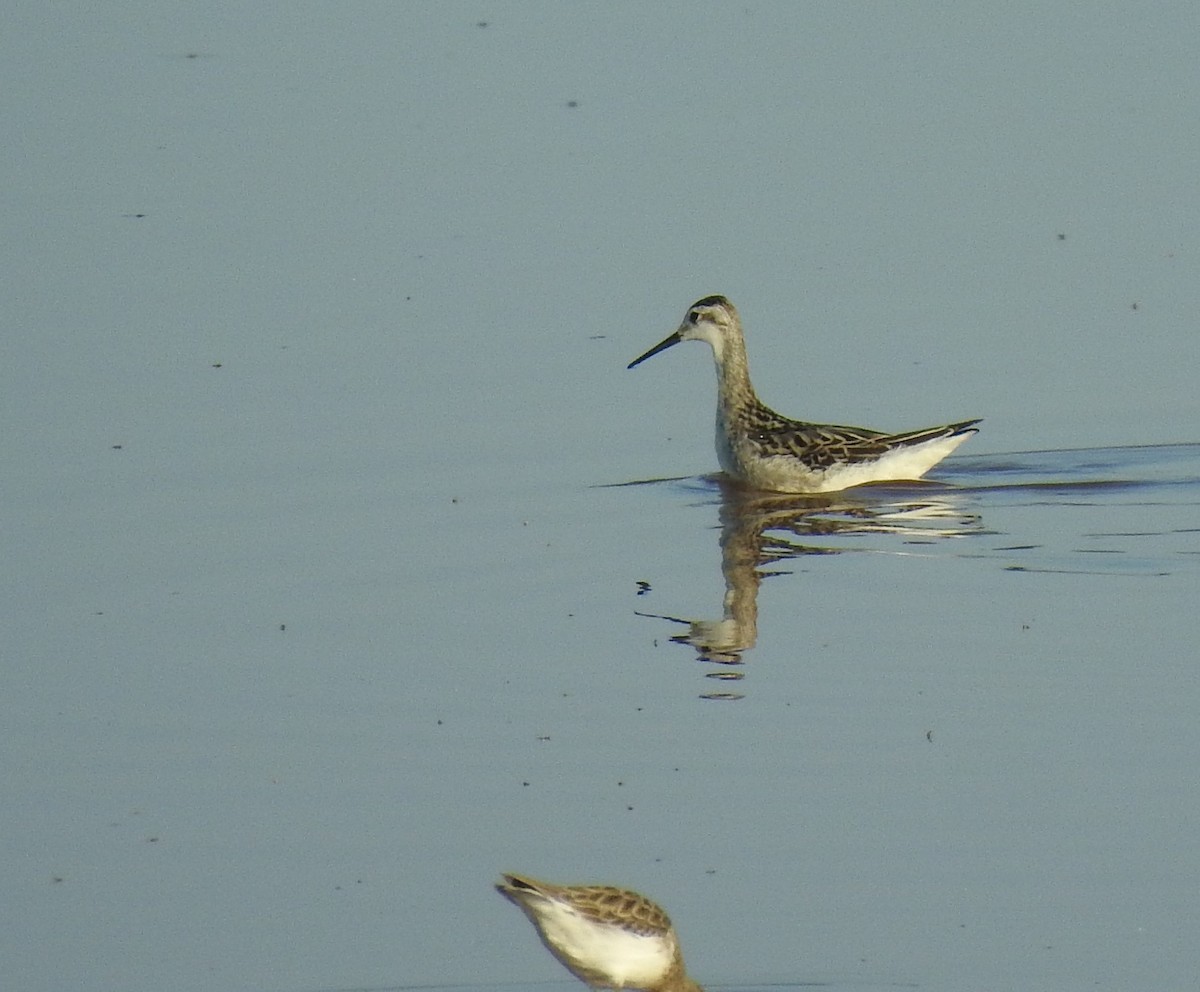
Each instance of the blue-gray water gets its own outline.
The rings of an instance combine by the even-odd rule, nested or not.
[[[6,304],[0,355],[4,635],[0,789],[0,984],[27,992],[568,986],[524,919],[490,888],[501,869],[638,887],[671,910],[692,971],[706,986],[1047,990],[1195,988],[1200,902],[1196,604],[1200,601],[1200,335],[1196,9],[1190,4],[1047,11],[1041,6],[462,4],[265,5],[251,10],[118,2],[96,9],[11,3],[1,38]],[[750,499],[712,479],[713,371],[705,348],[679,347],[630,373],[624,369],[705,294],[728,293],[746,318],[751,368],[764,401],[791,416],[893,430],[982,415],[982,430],[920,486],[879,487],[822,500]]]

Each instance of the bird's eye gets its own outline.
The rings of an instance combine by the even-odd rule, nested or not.
[[[697,311],[694,310],[689,312],[687,320],[690,324],[695,325],[698,323],[700,315]]]

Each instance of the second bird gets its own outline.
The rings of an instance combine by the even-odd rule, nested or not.
[[[602,885],[557,885],[516,874],[504,874],[496,889],[524,912],[534,925],[545,947],[573,974],[592,988],[652,992],[703,992],[687,974],[676,933],[665,911],[647,898],[630,890]]]
[[[713,351],[718,382],[716,445],[720,465],[727,474],[757,489],[789,493],[813,493],[837,491],[870,482],[916,480],[976,432],[977,419],[894,434],[860,428],[802,422],[782,417],[759,401],[750,380],[743,332],[737,310],[725,296],[710,296],[693,303],[677,331],[628,365],[628,369],[683,340],[707,341]]]

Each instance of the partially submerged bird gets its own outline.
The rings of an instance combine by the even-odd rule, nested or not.
[[[625,889],[599,885],[555,885],[517,874],[504,874],[496,889],[519,907],[534,925],[544,945],[572,974],[593,988],[646,990],[650,992],[703,992],[686,972],[677,936],[665,911],[642,895]]]
[[[860,428],[793,421],[778,414],[759,401],[750,380],[742,326],[734,305],[723,296],[710,296],[692,304],[677,331],[628,365],[629,369],[683,340],[707,341],[713,351],[718,381],[716,447],[721,468],[729,475],[755,488],[788,493],[813,493],[837,491],[868,482],[916,480],[976,432],[977,419],[894,434]]]

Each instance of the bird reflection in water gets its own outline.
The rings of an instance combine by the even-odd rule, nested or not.
[[[918,545],[984,532],[980,517],[967,509],[968,494],[933,482],[861,487],[851,491],[810,495],[787,495],[752,490],[719,475],[715,480],[720,489],[721,567],[726,588],[721,619],[688,619],[638,612],[642,615],[687,626],[687,632],[671,636],[673,642],[693,646],[700,661],[722,666],[707,676],[732,683],[743,679],[743,654],[755,646],[758,632],[757,592],[763,578],[790,572],[779,565],[804,556],[841,554],[851,551],[913,555]],[[704,693],[704,699],[738,699],[743,695],[737,691]]]

